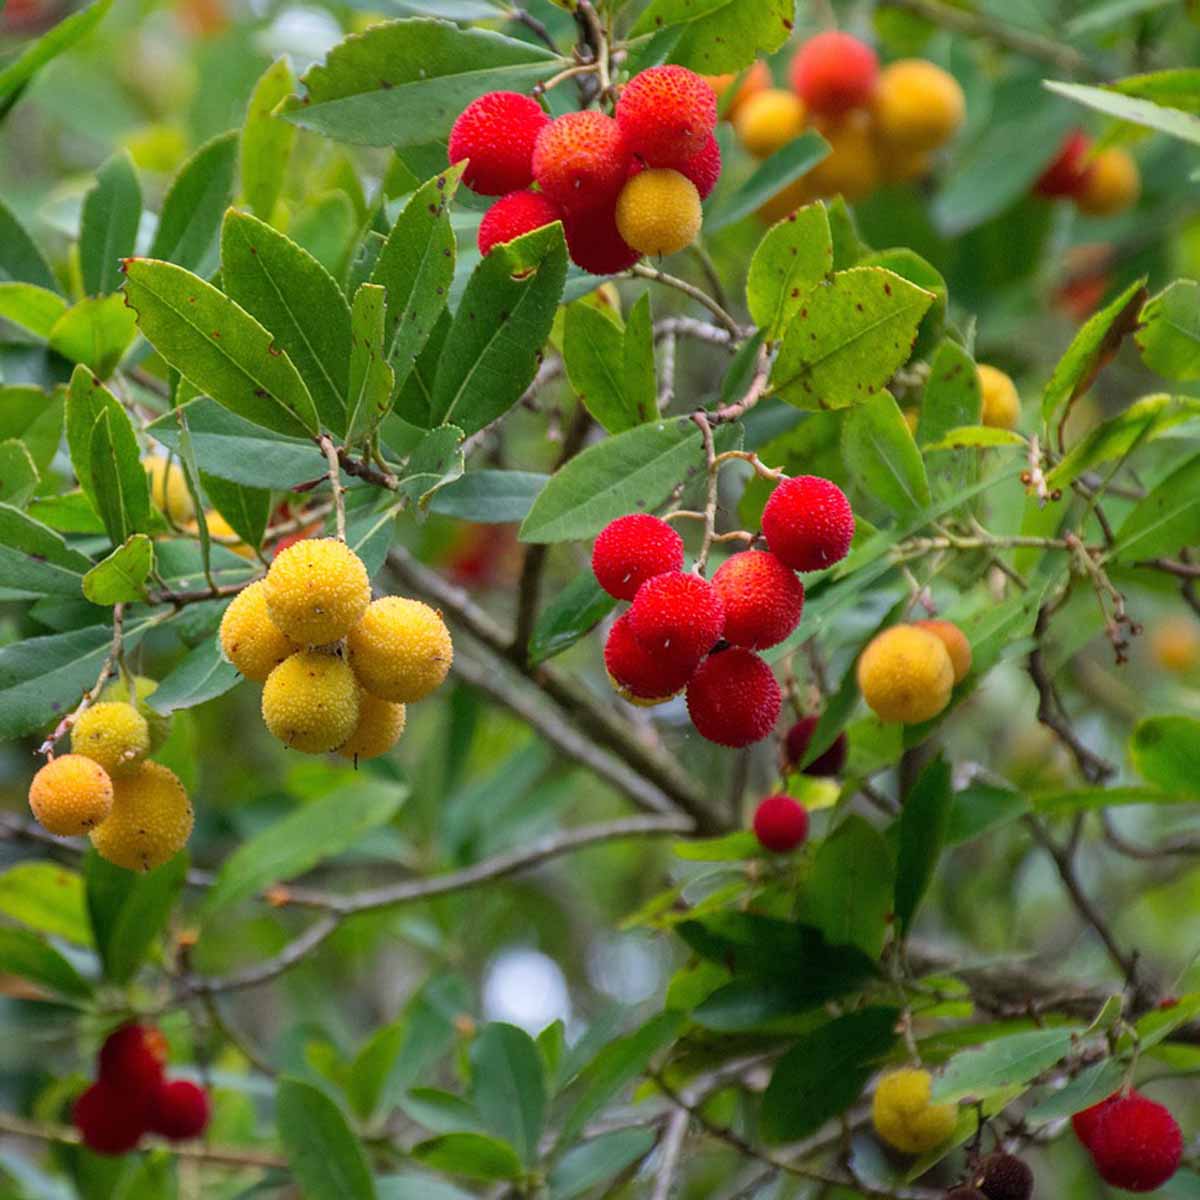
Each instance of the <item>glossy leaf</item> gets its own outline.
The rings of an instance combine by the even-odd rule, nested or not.
[[[166,715],[179,710],[195,707],[228,692],[242,680],[240,673],[222,657],[219,642],[214,638],[208,638],[185,655],[161,680],[149,702],[149,707],[155,712]]]
[[[484,1181],[513,1180],[522,1175],[521,1162],[513,1148],[503,1141],[479,1133],[459,1132],[442,1135],[417,1144],[412,1150],[413,1159],[430,1167],[451,1174]]]
[[[238,147],[237,132],[223,134],[202,146],[181,166],[164,197],[157,230],[149,251],[149,258],[162,260],[203,273],[211,264],[213,251],[223,216],[232,199]]]
[[[934,876],[946,837],[954,798],[949,765],[940,755],[924,769],[904,801],[898,824],[898,845],[895,893],[895,915],[902,936],[907,933]]]
[[[1147,717],[1136,725],[1130,739],[1130,754],[1136,770],[1145,780],[1166,792],[1193,796],[1200,795],[1200,719],[1179,714]]]
[[[51,348],[70,361],[85,365],[102,378],[109,378],[132,343],[136,331],[135,318],[119,294],[105,296],[85,298],[64,312],[48,333],[47,340]]]
[[[925,508],[931,501],[930,489],[923,460],[901,412],[889,393],[883,392],[856,406],[847,414],[843,427],[843,455],[847,466],[859,486],[887,508],[903,517],[910,517]]]
[[[644,407],[646,397],[630,394],[624,369],[625,333],[616,319],[592,304],[576,303],[565,308],[563,353],[568,379],[580,400],[600,425],[610,433],[618,433],[635,427],[654,415]]]
[[[1200,283],[1194,280],[1177,280],[1147,302],[1141,313],[1140,325],[1135,338],[1146,365],[1166,378],[1183,381],[1200,378]]]
[[[537,472],[485,469],[470,472],[439,490],[429,504],[430,511],[474,523],[493,524],[522,521],[551,477]]]
[[[1027,1083],[1060,1061],[1071,1049],[1075,1039],[1083,1030],[1077,1025],[1013,1034],[958,1053],[951,1058],[942,1074],[934,1080],[933,1099],[939,1102],[982,1097],[1004,1088]]]
[[[705,234],[711,235],[755,212],[769,200],[794,183],[830,153],[830,146],[816,131],[808,130],[763,161],[727,200],[723,199],[704,219]]]
[[[346,433],[348,445],[371,437],[391,408],[395,376],[387,360],[385,321],[387,295],[385,287],[374,284],[362,284],[355,293],[351,318],[352,340],[347,397]]]
[[[69,547],[61,536],[45,525],[10,505],[0,502],[0,575],[8,595],[79,597],[83,575],[92,565],[90,560],[78,551]]]
[[[882,835],[862,817],[851,814],[820,844],[811,866],[804,898],[804,918],[819,930],[830,945],[855,946],[873,959],[881,953],[887,931],[895,873],[892,854]]]
[[[82,586],[83,595],[94,604],[109,606],[119,603],[128,603],[144,599],[146,594],[146,581],[153,569],[154,553],[152,540],[145,533],[134,533],[84,576]]]
[[[682,34],[671,55],[672,60],[704,74],[740,71],[760,55],[771,54],[782,46],[789,36],[795,16],[791,0],[710,0],[700,5],[685,0],[652,0],[633,27],[633,35],[648,33],[672,26],[683,26]]]
[[[0,281],[22,282],[53,291],[59,290],[52,272],[41,251],[7,205],[0,201]]]
[[[471,1095],[486,1128],[515,1147],[528,1167],[533,1167],[539,1159],[539,1142],[544,1124],[547,1100],[542,1064],[536,1046],[524,1030],[502,1022],[494,1022],[487,1025],[471,1045],[470,1055],[472,1078]]]
[[[0,442],[0,501],[18,508],[24,508],[38,486],[39,474],[27,447],[18,439],[6,439]]]
[[[1183,141],[1200,146],[1200,117],[1186,112],[1139,97],[1123,95],[1116,91],[1087,85],[1048,80],[1044,86],[1059,95],[1112,117],[1164,133]]]
[[[97,2],[67,16],[41,36],[24,47],[19,55],[0,69],[0,116],[4,115],[14,104],[24,88],[46,64],[88,35],[100,22],[111,8],[112,0],[97,0]]]
[[[539,664],[563,652],[586,635],[616,607],[616,600],[601,588],[591,571],[581,571],[551,600],[543,607],[534,626],[529,647],[529,661],[531,665]]]
[[[246,116],[241,132],[238,158],[242,194],[253,213],[263,221],[270,222],[286,179],[286,173],[297,131],[295,125],[275,114],[276,107],[295,90],[295,80],[288,59],[283,56],[270,65],[257,80],[248,102]]]
[[[9,866],[0,876],[0,913],[37,932],[64,939],[80,946],[91,946],[92,937],[85,906],[83,880],[79,874],[57,863],[28,861]]]
[[[121,284],[120,262],[134,253],[142,207],[142,194],[135,168],[126,150],[108,160],[97,172],[97,182],[84,199],[79,247],[80,263],[85,293],[93,296],[115,292]]]
[[[19,978],[64,997],[78,1000],[90,998],[93,988],[58,951],[31,931],[0,926],[0,972]]]
[[[1200,506],[1195,501],[1200,490],[1200,456],[1195,456],[1176,469],[1135,505],[1118,530],[1115,557],[1125,563],[1177,553],[1180,549],[1200,543]]]
[[[216,509],[228,522],[233,531],[250,547],[259,547],[270,518],[272,507],[272,494],[269,488],[259,488],[233,483],[201,470],[200,477],[204,490]]]
[[[33,284],[20,282],[0,282],[0,318],[13,323],[42,340],[48,340],[51,332],[58,321],[67,311],[67,302],[56,292]]]
[[[279,1082],[276,1098],[276,1115],[280,1138],[295,1180],[307,1200],[376,1200],[377,1193],[365,1151],[337,1104],[324,1091],[310,1083],[296,1078],[284,1077]]]
[[[148,480],[138,456],[138,446],[132,426],[123,409],[105,405],[97,416],[89,441],[90,473],[94,491],[94,499],[113,545],[124,543],[132,534],[145,532],[150,526],[150,501]]]
[[[779,338],[814,287],[833,271],[833,246],[827,213],[823,204],[816,203],[800,209],[772,227],[759,243],[751,260],[747,280],[747,303],[751,316],[771,341]]]
[[[612,1131],[579,1143],[567,1151],[552,1168],[549,1177],[549,1200],[574,1200],[625,1171],[650,1153],[656,1143],[656,1134],[650,1129],[625,1128]]]

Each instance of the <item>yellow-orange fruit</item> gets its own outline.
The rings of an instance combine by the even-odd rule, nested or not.
[[[861,111],[854,111],[833,122],[822,122],[819,128],[822,135],[830,144],[831,152],[806,175],[808,186],[814,195],[824,197],[842,195],[847,202],[853,203],[865,198],[878,187],[881,179],[881,163],[869,116]]]
[[[1014,383],[1007,374],[992,366],[983,363],[976,365],[981,392],[981,423],[986,426],[1011,430],[1017,425],[1020,415],[1020,399]]]
[[[357,725],[349,740],[338,749],[338,754],[356,761],[374,758],[384,754],[394,746],[402,734],[406,724],[406,710],[404,705],[379,699],[360,689],[359,698],[359,717]]]
[[[769,87],[749,97],[739,108],[733,119],[734,129],[743,147],[756,158],[767,158],[803,133],[805,122],[805,109],[802,101],[790,91]]]
[[[1127,151],[1119,148],[1110,148],[1097,153],[1086,168],[1079,188],[1074,197],[1077,208],[1087,216],[1106,217],[1120,214],[1136,203],[1141,191],[1141,178],[1137,163]]]
[[[1150,630],[1150,648],[1154,661],[1163,669],[1174,673],[1185,674],[1200,666],[1200,625],[1192,618],[1185,616],[1175,616],[1162,620]]]
[[[267,607],[265,580],[258,580],[236,595],[225,611],[219,629],[220,644],[225,657],[245,678],[259,682],[265,681],[273,669],[301,647],[281,633],[270,618]]]
[[[133,677],[134,697],[130,697],[126,679],[120,675],[105,687],[99,698],[103,701],[113,701],[132,702],[147,722],[150,735],[149,753],[153,753],[165,743],[171,732],[171,717],[156,712],[147,703],[158,687],[158,681],[139,675]]]
[[[951,139],[965,120],[965,100],[961,87],[953,76],[931,62],[919,59],[905,59],[890,64],[880,74],[873,102],[873,113],[879,136],[888,146],[913,151],[927,151],[936,149]]]
[[[206,510],[204,515],[208,533],[211,538],[234,553],[249,560],[256,559],[254,549],[244,542],[224,517],[215,510]],[[198,524],[190,523],[191,528],[198,530]]]
[[[754,95],[772,86],[773,81],[770,69],[764,61],[756,60],[752,66],[745,72],[733,95],[724,107],[724,118],[733,121],[739,109]],[[718,97],[719,102],[723,101],[725,94],[738,76],[734,72],[718,75],[704,76]]]
[[[420,601],[392,596],[373,601],[361,621],[349,632],[347,644],[354,673],[364,688],[377,698],[402,703],[420,701],[444,681],[453,661],[453,647],[449,632],[439,613]]]
[[[913,724],[930,719],[942,711],[948,702],[954,683],[954,669],[948,652],[942,640],[930,632],[908,625],[897,625],[884,630],[870,642],[860,657],[857,668],[858,683],[867,704],[882,720]]]
[[[48,832],[60,836],[78,836],[86,833],[108,817],[113,804],[113,784],[107,772],[95,761],[78,754],[66,754],[51,760],[36,773],[31,783],[28,796],[30,807],[36,819]]]
[[[124,702],[101,701],[84,710],[73,724],[71,732],[71,748],[74,753],[83,755],[98,763],[112,776],[132,770],[145,758],[150,749],[150,731],[147,721],[131,704]]]
[[[147,475],[152,503],[177,525],[184,525],[195,518],[195,507],[182,470],[179,465],[162,456],[154,455],[144,460],[143,465]]]
[[[172,771],[157,762],[142,762],[132,773],[113,779],[113,807],[108,818],[91,832],[91,841],[100,855],[111,863],[129,870],[149,871],[165,863],[185,846],[193,827],[194,813],[183,784]]]
[[[957,1110],[954,1104],[935,1104],[931,1102],[932,1080],[929,1072],[916,1068],[903,1068],[885,1075],[879,1082],[873,1100],[872,1113],[874,1127],[880,1138],[890,1146],[907,1154],[923,1154],[946,1142],[954,1131],[957,1121]]]
[[[359,689],[349,665],[338,656],[314,650],[305,650],[292,655],[271,672],[264,687],[261,708],[264,721],[269,731],[289,748],[316,754],[336,750],[353,735],[359,720]]]
[[[806,174],[788,184],[762,204],[756,211],[756,215],[763,221],[771,224],[784,219],[799,208],[811,202],[815,197]]]
[[[275,556],[266,578],[266,603],[271,619],[281,632],[299,645],[326,645],[340,640],[362,616],[370,602],[370,583],[363,561],[344,543],[334,538],[302,539]]]
[[[945,646],[950,658],[954,673],[954,683],[958,683],[968,674],[972,660],[972,652],[970,644],[962,630],[951,621],[939,619],[927,619],[914,622],[915,627],[928,631],[941,640]]]
[[[618,231],[625,242],[640,253],[655,256],[675,253],[692,243],[699,232],[702,216],[699,194],[694,184],[679,172],[671,169],[659,168],[644,170],[627,181],[618,198],[615,215]]]

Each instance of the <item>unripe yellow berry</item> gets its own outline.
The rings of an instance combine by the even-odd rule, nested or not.
[[[940,619],[928,619],[914,622],[915,627],[925,630],[940,639],[948,652],[953,669],[955,685],[960,682],[969,672],[972,660],[972,650],[969,642],[962,630],[953,622]]]
[[[162,456],[156,455],[144,460],[143,465],[146,472],[150,489],[151,502],[177,525],[182,526],[195,518],[195,506],[187,486],[185,475],[179,465]]]
[[[265,681],[273,669],[301,648],[280,632],[271,620],[268,612],[265,580],[258,580],[234,597],[223,615],[219,631],[220,646],[226,658],[245,678],[259,682]]]
[[[83,711],[73,724],[71,732],[71,748],[74,753],[83,755],[98,763],[112,776],[133,770],[150,751],[150,733],[147,720],[128,702],[105,701],[94,704]]]
[[[100,855],[111,863],[129,870],[149,871],[168,861],[185,846],[193,828],[194,818],[192,807],[183,784],[173,772],[158,762],[142,762],[132,773],[113,779],[114,792],[112,810],[108,818],[91,832],[91,841]]]
[[[345,543],[333,538],[303,539],[286,548],[273,561],[266,578],[266,602],[271,619],[284,635],[301,645],[325,645],[338,641],[360,620],[370,601],[370,582],[363,562]]]
[[[35,774],[29,789],[29,804],[36,819],[48,832],[60,836],[80,836],[105,821],[111,811],[113,802],[113,783],[104,768],[89,758],[76,754],[67,754],[51,760]]]
[[[1014,383],[1007,374],[988,364],[978,364],[977,370],[981,393],[981,423],[986,426],[1011,430],[1017,425],[1020,415],[1020,399]]]
[[[341,747],[354,733],[359,717],[359,690],[353,672],[341,657],[319,651],[308,650],[295,653],[272,671],[265,684],[262,697],[262,716],[270,732],[289,747],[308,753],[324,753]]]
[[[945,1143],[953,1133],[957,1122],[957,1110],[954,1104],[931,1104],[932,1079],[927,1071],[915,1068],[904,1068],[885,1075],[879,1082],[873,1100],[873,1123],[879,1137],[894,1148],[908,1154],[923,1154]]]
[[[881,632],[868,645],[860,657],[857,669],[858,682],[866,703],[883,720],[914,724],[930,719],[943,710],[948,702],[954,683],[954,668],[944,643],[933,634],[910,625],[897,625]]]
[[[361,685],[376,697],[396,702],[409,703],[423,699],[444,681],[453,661],[453,648],[449,632],[439,613],[420,601],[393,596],[374,601],[360,622],[350,631],[347,644],[353,669]]]
[[[139,675],[133,677],[135,696],[131,699],[125,677],[120,675],[105,687],[99,698],[103,701],[133,702],[138,711],[146,720],[150,735],[150,753],[157,751],[171,735],[171,716],[158,713],[149,706],[148,701],[158,687],[158,681]]]
[[[1138,200],[1141,188],[1141,178],[1137,163],[1127,151],[1119,148],[1109,148],[1096,154],[1086,168],[1080,187],[1074,198],[1078,209],[1086,215],[1097,217],[1115,216],[1127,210]]]
[[[951,139],[965,120],[965,100],[961,87],[953,76],[931,62],[919,59],[907,59],[892,63],[880,73],[873,105],[873,114],[880,139],[891,148],[918,151],[934,150]]]
[[[628,245],[643,254],[654,256],[674,253],[691,244],[699,233],[702,217],[700,197],[695,185],[677,170],[656,168],[644,170],[626,182],[618,198],[615,215],[619,234]]]
[[[791,91],[775,88],[767,88],[748,97],[731,117],[737,136],[746,150],[756,158],[767,158],[801,135],[804,129],[806,113],[804,103]]]
[[[384,754],[394,746],[404,731],[406,720],[405,705],[379,699],[360,689],[359,698],[359,721],[349,740],[337,750],[340,755],[357,761],[374,758]]]
[[[1153,627],[1150,633],[1150,646],[1152,655],[1158,666],[1173,673],[1187,674],[1200,665],[1200,624],[1188,616],[1176,616],[1165,619]]]
[[[879,186],[882,166],[868,115],[856,110],[833,123],[821,123],[820,132],[830,144],[831,152],[806,175],[808,185],[814,195],[825,197],[842,195],[847,202],[853,203],[865,198]]]

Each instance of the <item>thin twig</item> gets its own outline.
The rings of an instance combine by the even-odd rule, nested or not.
[[[732,316],[716,301],[701,289],[677,277],[640,262],[630,269],[629,276],[644,278],[670,287],[683,293],[709,310],[728,331],[735,341],[740,341],[743,335],[743,331]]]
[[[712,429],[705,414],[701,412],[692,414],[692,419],[701,431],[703,441],[706,464],[706,499],[704,513],[704,530],[701,545],[695,564],[695,573],[704,578],[710,550],[714,539],[719,485],[719,468],[715,451]]]
[[[336,524],[337,539],[345,543],[346,535],[346,522],[344,496],[344,490],[341,484],[341,468],[338,451],[329,435],[322,435],[319,439],[319,443],[325,456],[328,466],[328,476],[333,498]]]
[[[770,360],[764,344],[760,349],[755,371],[746,392],[740,400],[720,408],[711,414],[711,420],[717,423],[737,420],[758,403],[766,392],[770,371]]]

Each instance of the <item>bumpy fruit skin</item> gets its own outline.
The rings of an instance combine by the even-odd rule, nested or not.
[[[623,699],[640,707],[649,707],[669,700],[681,691],[692,674],[695,665],[688,662],[676,663],[646,650],[634,635],[627,611],[614,622],[604,645],[604,660],[607,673],[614,688]]]
[[[324,652],[308,650],[294,654],[273,670],[264,685],[261,707],[263,719],[269,731],[288,747],[307,753],[317,754],[335,750],[352,736],[359,720],[358,687],[354,673],[342,658]]]
[[[1073,1130],[1080,1143],[1090,1151],[1100,1124],[1109,1107],[1120,1098],[1119,1092],[1108,1097],[1094,1105],[1073,1115],[1071,1121]]]
[[[800,620],[804,601],[804,586],[792,570],[772,553],[748,549],[735,554],[725,561],[713,576],[712,584],[725,607],[724,638],[734,645],[755,649],[764,649],[782,642],[796,627]]]
[[[1098,1173],[1109,1185],[1137,1193],[1151,1192],[1164,1184],[1178,1171],[1183,1151],[1183,1140],[1179,1125],[1165,1107],[1135,1092],[1111,1100],[1103,1111],[1092,1133],[1090,1148]]]
[[[631,160],[631,152],[619,125],[613,118],[594,110],[567,113],[553,121],[538,134],[533,156],[533,174],[543,192],[570,214],[604,207],[614,201],[627,176]]]
[[[163,1075],[168,1056],[168,1045],[161,1031],[152,1026],[131,1023],[122,1026],[107,1037],[98,1055],[98,1073],[101,1081],[125,1093],[130,1098],[149,1098],[155,1095],[163,1082]]]
[[[674,167],[699,153],[715,129],[717,118],[717,97],[711,85],[701,76],[680,65],[654,66],[639,73],[622,90],[616,108],[616,119],[630,149],[652,167]]]
[[[1091,143],[1086,134],[1077,129],[1067,134],[1055,157],[1036,181],[1033,189],[1036,194],[1049,199],[1073,197],[1080,190],[1087,168],[1087,158]]]
[[[365,567],[356,554],[342,542],[333,538],[305,539],[289,547],[275,557],[265,579],[267,609],[271,620],[284,635],[299,645],[325,645],[338,641],[360,620],[370,601],[370,583]]]
[[[1172,673],[1187,674],[1200,665],[1200,625],[1192,618],[1184,616],[1165,618],[1151,629],[1149,638],[1151,652],[1156,665]]]
[[[247,679],[262,683],[278,665],[301,647],[280,632],[270,618],[267,607],[266,580],[257,580],[233,598],[223,615],[219,630],[219,640],[224,657]]]
[[[1135,204],[1140,194],[1141,186],[1140,172],[1136,162],[1128,152],[1119,148],[1110,148],[1097,153],[1087,166],[1082,182],[1074,197],[1076,205],[1083,214],[1095,217],[1111,217],[1124,212]]]
[[[791,81],[796,92],[813,113],[838,115],[867,104],[873,94],[879,74],[877,57],[873,49],[852,35],[836,31],[830,31],[814,36],[800,46],[791,63]]]
[[[821,197],[842,196],[848,203],[854,203],[867,197],[880,185],[883,169],[870,120],[866,113],[856,110],[835,121],[820,123],[819,130],[831,146],[830,153],[807,173],[806,179],[812,194]]]
[[[740,107],[752,96],[771,86],[773,81],[770,69],[764,60],[756,60],[745,73],[728,103],[724,105],[723,118],[732,121]],[[717,95],[719,112],[725,94],[738,77],[733,72],[719,75],[704,76]]]
[[[775,853],[787,853],[798,847],[806,840],[809,826],[809,815],[803,805],[787,795],[772,795],[762,800],[756,809],[753,820],[753,830],[760,844],[766,849]]]
[[[379,757],[391,749],[403,733],[406,723],[406,709],[404,705],[380,699],[364,691],[360,691],[358,724],[349,739],[337,750],[340,755],[356,762]]]
[[[210,1101],[206,1091],[190,1081],[177,1080],[164,1083],[158,1091],[150,1111],[150,1126],[152,1131],[172,1141],[181,1141],[199,1137],[207,1127],[210,1116]]]
[[[860,657],[857,669],[858,683],[867,704],[882,720],[913,724],[930,719],[946,708],[954,683],[954,668],[944,643],[932,633],[906,625],[897,625],[883,631],[870,642]]]
[[[972,652],[970,644],[960,628],[952,622],[938,619],[928,619],[914,622],[914,626],[932,633],[942,641],[950,657],[954,673],[954,683],[959,683],[969,672],[972,659]]]
[[[692,243],[699,232],[702,216],[700,197],[694,184],[679,171],[667,168],[652,168],[634,175],[624,186],[618,198],[615,213],[618,231],[625,243],[642,254],[656,256],[676,253]]]
[[[877,130],[881,140],[889,146],[915,151],[934,150],[945,144],[957,133],[965,118],[965,97],[956,79],[936,65],[922,59],[907,59],[892,63],[881,72],[872,105]]]
[[[147,721],[131,704],[125,702],[101,701],[86,709],[75,722],[71,731],[71,746],[73,753],[81,754],[100,764],[112,777],[134,770],[150,750],[150,733]]]
[[[453,164],[465,159],[470,160],[463,177],[467,186],[477,193],[487,195],[501,195],[528,186],[533,177],[532,164],[533,149],[538,135],[549,122],[548,116],[532,98],[517,93],[501,91],[489,93],[471,102],[454,122],[449,139],[448,158]]]
[[[789,769],[795,769],[803,761],[820,717],[814,715],[807,715],[797,720],[787,732],[784,745],[785,759]],[[844,732],[840,732],[827,749],[802,769],[804,774],[816,777],[835,777],[840,775],[845,765],[848,752],[848,742]]]
[[[109,862],[129,870],[149,871],[168,861],[187,843],[194,821],[192,806],[182,783],[169,768],[147,760],[132,773],[115,777],[113,808],[108,818],[91,832],[90,838],[97,852]]]
[[[918,1068],[903,1068],[885,1075],[879,1082],[873,1100],[872,1116],[876,1132],[885,1143],[907,1154],[922,1154],[944,1143],[953,1132],[958,1117],[955,1104],[931,1104],[932,1079],[928,1072]]]
[[[1002,1152],[997,1152],[990,1155],[979,1164],[975,1180],[978,1190],[989,1200],[1031,1200],[1035,1179],[1032,1169],[1022,1160],[1013,1155]]]
[[[835,564],[847,555],[854,532],[854,516],[845,494],[831,481],[817,476],[799,476],[783,481],[774,489],[765,506],[762,519],[762,530],[771,551],[788,566],[797,571],[816,571]]]
[[[418,702],[442,684],[453,662],[453,647],[450,635],[440,613],[420,601],[391,596],[373,602],[348,637],[348,651],[354,672],[363,687],[377,698],[400,703]]]
[[[711,193],[719,178],[722,167],[722,162],[719,144],[714,136],[710,136],[704,147],[693,157],[674,166],[673,169],[682,175],[694,185],[701,200],[705,199]],[[641,160],[635,159],[631,171],[631,177],[647,169]]]
[[[178,464],[169,461],[166,457],[155,455],[148,458],[142,463],[148,478],[151,502],[173,522],[181,527],[195,518],[195,506],[188,488],[184,474]]]
[[[751,651],[734,647],[711,656],[704,661],[692,677],[687,690],[687,705],[692,722],[699,733],[710,741],[732,748],[744,747],[767,737],[775,726],[782,704],[782,695],[778,683],[766,662]]]
[[[732,119],[735,131],[743,147],[754,157],[767,158],[799,136],[804,130],[806,112],[803,102],[792,93],[782,89],[769,88],[758,92],[741,105]]]
[[[616,274],[629,268],[640,259],[641,254],[622,239],[616,225],[615,200],[608,205],[593,211],[567,216],[564,227],[569,256],[577,266],[595,275]]]
[[[684,561],[684,543],[678,532],[666,522],[651,515],[638,513],[618,518],[607,525],[597,537],[592,554],[592,568],[602,588],[616,599],[632,600],[643,583],[648,579],[663,573],[681,571]]]
[[[694,667],[722,636],[724,625],[724,607],[712,584],[694,574],[678,571],[656,575],[641,585],[628,612],[631,631],[647,652],[661,656],[664,662],[681,669],[686,663]]]
[[[510,192],[494,203],[484,214],[477,233],[477,244],[481,255],[487,255],[494,245],[507,242],[563,218],[558,206],[542,193],[525,190]]]
[[[157,713],[147,703],[157,689],[159,682],[145,676],[133,676],[134,696],[130,697],[125,677],[119,675],[106,686],[98,699],[104,701],[132,702],[147,722],[150,734],[150,753],[157,751],[171,735],[171,716]]]
[[[66,754],[51,760],[36,773],[31,783],[28,797],[31,811],[45,830],[59,836],[81,836],[106,819],[113,807],[113,783],[103,767],[89,758],[76,754]]]
[[[73,1123],[80,1133],[84,1145],[94,1153],[109,1156],[122,1155],[134,1149],[146,1131],[146,1113],[140,1105],[132,1104],[115,1088],[103,1082],[97,1082],[86,1089],[75,1102],[73,1113]]]
[[[986,426],[1003,429],[1014,429],[1020,417],[1020,400],[1014,383],[1007,374],[988,364],[977,364],[977,370],[981,393],[981,423]]]

